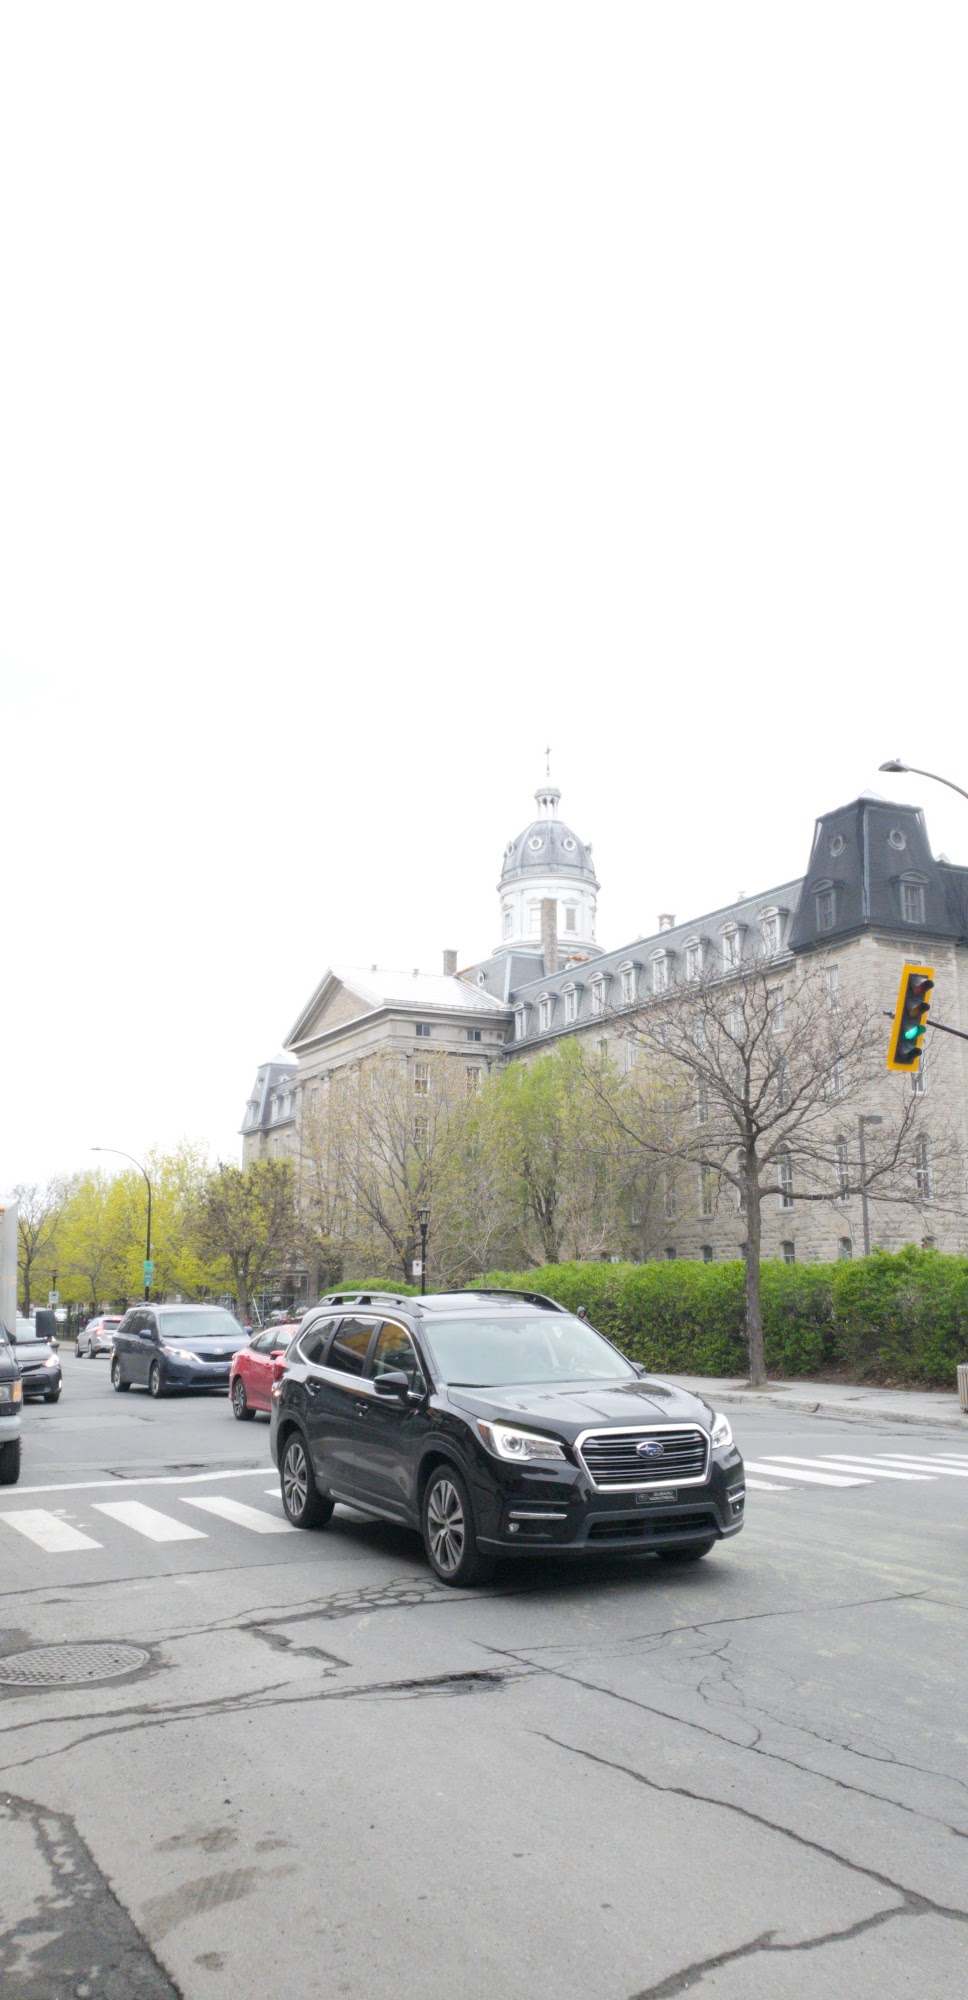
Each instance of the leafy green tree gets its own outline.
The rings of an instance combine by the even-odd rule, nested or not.
[[[292,1253],[296,1228],[294,1168],[291,1160],[270,1158],[254,1161],[244,1168],[222,1164],[203,1182],[194,1199],[191,1232],[195,1254],[217,1281],[220,1275],[231,1278],[240,1318],[247,1321],[253,1294],[276,1274]]]
[[[29,1315],[35,1266],[43,1265],[48,1271],[52,1268],[67,1192],[64,1180],[53,1179],[43,1187],[36,1184],[18,1184],[13,1190],[18,1206],[19,1267],[23,1314]]]

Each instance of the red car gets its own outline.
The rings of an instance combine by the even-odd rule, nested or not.
[[[237,1353],[232,1362],[229,1391],[234,1415],[240,1421],[252,1419],[259,1411],[269,1414],[271,1410],[271,1388],[283,1373],[285,1353],[298,1330],[298,1322],[277,1325],[254,1336],[248,1345]]]

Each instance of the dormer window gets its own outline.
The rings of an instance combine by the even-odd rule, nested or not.
[[[539,995],[538,1004],[538,1018],[539,1032],[547,1032],[551,1026],[553,1007],[553,999],[549,994]]]
[[[763,954],[768,957],[776,955],[781,949],[781,919],[778,911],[768,911],[763,913],[760,922]]]
[[[741,943],[739,927],[734,925],[724,928],[721,935],[722,949],[722,957],[724,969],[731,969],[737,967],[740,961]]]
[[[591,1005],[593,1014],[600,1015],[604,1012],[605,1002],[605,982],[600,976],[591,980]]]
[[[925,903],[923,882],[912,878],[902,878],[900,885],[901,915],[902,921],[920,926],[925,920]]]
[[[685,968],[687,981],[696,982],[702,977],[703,967],[703,945],[701,939],[692,939],[687,942],[685,949]]]
[[[515,1009],[515,1038],[519,1040],[525,1038],[527,1031],[527,1008],[522,1006]]]
[[[836,891],[834,885],[832,883],[819,886],[815,892],[815,904],[816,926],[818,932],[828,932],[834,929],[836,922]]]
[[[577,1021],[579,996],[577,987],[573,985],[564,989],[565,1013],[565,1023],[572,1023]]]
[[[655,994],[662,994],[668,991],[670,982],[670,955],[664,951],[652,955],[651,966],[652,989]]]
[[[636,995],[636,969],[634,965],[630,964],[621,967],[620,973],[621,979],[621,998],[623,1006],[629,1006],[635,1003]]]

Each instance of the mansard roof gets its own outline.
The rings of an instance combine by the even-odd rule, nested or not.
[[[791,938],[792,949],[801,951],[828,947],[833,939],[871,928],[958,941],[968,938],[968,871],[934,858],[922,810],[867,794],[817,819],[810,861]],[[902,895],[903,885],[922,891],[919,900],[923,914],[909,915],[910,899]]]

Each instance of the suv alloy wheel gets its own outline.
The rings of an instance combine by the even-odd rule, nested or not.
[[[332,1516],[334,1505],[332,1500],[320,1494],[316,1486],[309,1457],[302,1437],[295,1431],[288,1439],[284,1447],[280,1471],[282,1503],[287,1517],[294,1526],[307,1529],[326,1524]]]
[[[465,1482],[455,1467],[449,1463],[436,1467],[430,1477],[424,1497],[422,1514],[424,1543],[431,1566],[440,1581],[450,1586],[467,1587],[486,1581],[493,1571],[493,1562],[480,1556],[477,1547],[470,1499]]]
[[[120,1358],[116,1353],[111,1362],[111,1380],[113,1388],[120,1393],[130,1390],[131,1384],[123,1379]]]

